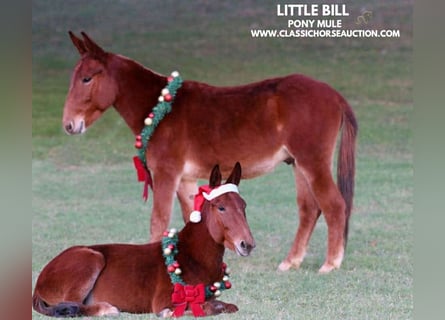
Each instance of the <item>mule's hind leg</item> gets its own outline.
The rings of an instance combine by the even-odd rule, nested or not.
[[[78,246],[67,249],[52,260],[47,264],[40,274],[35,287],[33,298],[33,305],[36,311],[52,316],[61,316],[65,317],[82,316],[90,316],[119,313],[117,309],[107,303],[98,303],[90,305],[86,305],[97,279],[105,265],[105,258],[101,253],[86,247]]]
[[[48,263],[41,272],[37,281],[34,293],[40,296],[48,305],[55,305],[59,303],[68,301],[82,303],[90,293],[95,283],[98,276],[105,265],[104,258],[102,254],[87,247],[79,247],[70,248],[64,251]]]
[[[297,232],[292,246],[285,260],[279,265],[278,269],[281,271],[286,271],[292,268],[299,268],[305,256],[308,243],[315,226],[316,222],[320,216],[321,212],[306,179],[300,170],[298,165],[294,164],[295,181],[297,190],[297,202],[299,209],[298,213],[299,215],[299,223]]]
[[[310,164],[300,165],[301,170],[305,176],[319,206],[324,215],[328,228],[328,237],[327,254],[325,262],[319,270],[320,273],[328,273],[334,269],[339,268],[343,260],[345,239],[344,240],[345,227],[346,223],[345,204],[344,200],[334,181],[331,173],[329,163],[324,163],[314,162]]]

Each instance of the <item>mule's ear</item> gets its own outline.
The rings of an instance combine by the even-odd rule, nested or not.
[[[81,35],[82,35],[84,39],[84,43],[87,50],[90,53],[95,57],[100,59],[106,55],[106,52],[97,44],[84,32],[82,30]]]
[[[232,172],[226,182],[227,183],[231,183],[236,185],[240,185],[239,184],[241,177],[242,172],[241,170],[241,166],[239,162],[236,162],[236,163],[232,171]]]
[[[72,42],[77,49],[80,55],[82,55],[86,53],[87,51],[87,49],[84,42],[81,39],[74,35],[75,34],[71,31],[68,32]]]
[[[209,180],[209,185],[212,189],[213,188],[218,186],[222,184],[221,183],[222,178],[221,173],[219,167],[219,166],[217,163],[212,170]]]

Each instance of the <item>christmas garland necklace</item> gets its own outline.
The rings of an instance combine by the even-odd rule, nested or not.
[[[145,181],[143,196],[144,200],[147,200],[148,194],[148,185],[152,185],[150,173],[147,166],[146,159],[146,154],[148,143],[156,128],[164,117],[172,111],[172,104],[177,91],[181,86],[183,81],[178,72],[174,71],[167,79],[168,82],[166,87],[162,89],[161,94],[158,99],[158,103],[147,116],[144,121],[145,125],[140,134],[136,136],[134,145],[137,150],[137,155],[133,158],[137,173],[138,179],[140,181]]]
[[[186,284],[181,277],[182,271],[179,264],[175,258],[178,252],[177,244],[178,242],[178,235],[176,229],[170,229],[169,231],[165,231],[162,241],[162,245],[163,255],[165,259],[165,264],[172,283],[174,286],[174,291],[172,295],[172,302],[176,306],[172,316],[179,317],[183,315],[188,304],[195,316],[203,316],[202,304],[207,299],[213,296],[217,297],[221,295],[222,291],[226,289],[230,289],[232,285],[229,279],[229,274],[230,270],[224,262],[222,264],[222,268],[224,275],[221,281],[205,286],[202,283],[195,286],[186,285]]]
[[[180,276],[182,273],[179,263],[174,259],[178,252],[177,246],[178,240],[178,235],[177,230],[174,228],[164,232],[164,236],[162,240],[162,245],[163,255],[165,259],[165,264],[170,277],[173,284],[180,283],[178,284],[186,285]],[[229,280],[229,273],[230,271],[226,264],[223,261],[222,268],[224,275],[221,282],[215,282],[211,285],[206,285],[205,290],[206,298],[209,298],[213,296],[217,297],[221,295],[222,291],[231,288],[231,283]]]

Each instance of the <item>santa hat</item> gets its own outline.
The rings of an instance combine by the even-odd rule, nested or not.
[[[204,202],[206,200],[210,201],[226,193],[230,192],[234,192],[239,193],[238,186],[234,184],[228,183],[229,184],[224,184],[212,189],[209,185],[200,186],[198,192],[195,196],[194,201],[194,209],[190,215],[190,221],[194,223],[199,223],[201,220],[201,209]]]

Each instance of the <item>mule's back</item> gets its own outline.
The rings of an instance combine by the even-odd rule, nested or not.
[[[167,157],[167,153],[185,160],[184,176],[204,178],[214,163],[219,163],[225,176],[231,167],[225,164],[233,163],[233,158],[243,163],[243,178],[252,178],[271,171],[280,163],[284,161],[291,163],[297,158],[311,156],[331,158],[342,119],[343,109],[341,104],[344,99],[334,90],[326,85],[302,75],[292,75],[286,77],[276,78],[237,87],[215,87],[196,82],[185,81],[176,98],[172,112],[159,127],[159,135],[163,138],[156,142],[156,135],[151,142],[153,149],[159,150],[167,138],[172,148],[160,151],[165,155],[152,155],[153,159]]]

